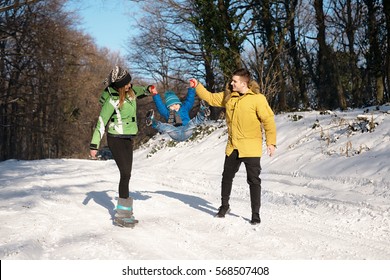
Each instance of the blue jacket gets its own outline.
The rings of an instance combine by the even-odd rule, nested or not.
[[[187,95],[185,100],[182,104],[178,112],[179,115],[182,121],[183,126],[187,125],[190,120],[190,118],[189,113],[193,106],[195,101],[195,89],[193,88],[188,88],[188,90]],[[168,121],[170,113],[170,111],[162,100],[161,95],[157,94],[153,96],[153,101],[154,101],[158,111],[161,116],[167,121]]]

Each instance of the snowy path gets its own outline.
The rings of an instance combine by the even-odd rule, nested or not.
[[[330,184],[325,180],[276,174],[263,174],[263,191],[262,224],[254,227],[248,223],[250,212],[248,190],[245,180],[245,173],[240,170],[235,180],[231,204],[232,212],[224,220],[212,217],[219,205],[219,186],[220,174],[216,172],[195,174],[190,171],[164,175],[165,180],[161,179],[162,174],[152,177],[147,169],[135,169],[133,179],[136,217],[140,219],[140,224],[133,230],[114,227],[111,219],[114,214],[116,178],[107,174],[96,183],[89,183],[96,178],[89,173],[104,168],[116,172],[113,162],[96,162],[77,160],[63,161],[44,161],[35,168],[34,163],[25,162],[20,166],[15,164],[14,173],[30,173],[29,181],[17,180],[18,194],[13,185],[1,189],[1,196],[8,198],[1,203],[2,238],[1,259],[292,259],[390,259],[390,238],[388,212],[378,206],[365,205],[343,200],[343,191],[331,196],[332,188],[325,188]],[[316,186],[309,196],[310,183]],[[13,206],[8,210],[5,201]],[[3,176],[2,185],[8,181]],[[77,179],[83,183],[75,185]],[[63,170],[59,174],[54,170]],[[15,213],[20,213],[15,220]],[[216,182],[215,186],[209,182]]]

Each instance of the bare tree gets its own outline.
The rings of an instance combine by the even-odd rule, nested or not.
[[[93,99],[98,107],[98,93],[102,88],[101,82],[104,77],[99,75],[103,72],[108,73],[109,67],[108,58],[100,58],[104,55],[98,51],[89,37],[71,28],[74,18],[62,11],[62,1],[40,1],[35,4],[19,6],[15,9],[10,9],[2,13],[1,32],[0,63],[2,75],[0,101],[0,159],[14,158],[25,159],[34,159],[52,157],[63,157],[81,154],[81,149],[86,154],[92,126],[92,119],[97,115],[91,115],[87,111],[92,109],[84,104]],[[99,61],[105,61],[105,67],[98,66]]]
[[[331,109],[338,108],[346,109],[346,100],[340,83],[338,65],[331,47],[327,43],[326,22],[325,17],[323,0],[314,0],[314,6],[316,13],[316,21],[318,33],[317,34],[318,49],[317,76],[318,106],[322,108],[326,107]]]
[[[378,20],[383,21],[381,16],[380,9],[379,0],[363,0],[366,5],[367,9],[367,37],[369,44],[369,49],[366,55],[368,70],[368,83],[367,90],[373,92],[373,96],[376,104],[382,104],[384,100],[384,89],[383,60],[383,53],[381,49],[381,41],[380,28],[381,24],[378,24]]]
[[[358,39],[360,34],[363,34],[363,4],[359,1],[345,0],[347,1],[331,1],[330,3],[332,10],[332,16],[329,16],[329,24],[333,27],[330,36],[333,36],[335,53],[340,71],[339,72],[341,82],[344,94],[349,97],[351,101],[349,105],[360,106],[363,104],[363,96],[362,79],[360,71],[358,67],[359,59],[362,55],[359,47],[360,43]]]
[[[5,3],[0,3],[1,5],[0,9],[0,13],[3,12],[15,9],[17,9],[22,6],[25,5],[32,4],[36,2],[43,1],[41,0],[27,0],[23,1],[16,0],[12,1],[2,1]]]
[[[390,2],[385,0],[383,0],[383,4],[385,17],[386,27],[386,39],[385,62],[385,77],[386,75],[385,82],[386,80],[385,86],[387,85],[387,87],[385,87],[387,93],[387,99],[386,97],[384,101],[386,100],[390,100]]]

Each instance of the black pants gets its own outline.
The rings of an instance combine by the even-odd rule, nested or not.
[[[247,175],[247,182],[250,188],[250,196],[252,213],[259,213],[260,209],[261,201],[261,186],[260,171],[261,173],[260,157],[249,157],[239,158],[239,154],[237,150],[234,150],[231,155],[225,157],[224,168],[222,176],[221,197],[222,205],[229,205],[230,194],[231,194],[233,180],[240,167],[241,163],[245,164]]]
[[[131,175],[133,159],[133,140],[130,138],[123,138],[108,136],[107,139],[108,145],[112,153],[114,159],[118,167],[120,174],[119,188],[118,190],[120,198],[129,198],[129,183]]]

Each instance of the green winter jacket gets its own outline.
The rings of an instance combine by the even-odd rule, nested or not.
[[[119,108],[119,94],[113,87],[108,87],[103,91],[99,101],[102,106],[96,126],[91,140],[90,149],[98,149],[102,138],[105,132],[106,126],[108,135],[116,137],[126,138],[130,138],[138,134],[137,117],[136,111],[137,113],[136,99],[132,100],[126,98],[121,108]],[[150,94],[146,87],[134,86],[132,88],[135,94],[136,98],[144,97]]]

